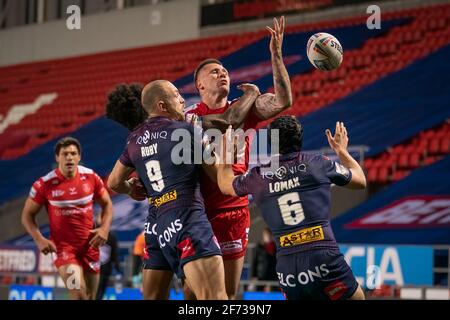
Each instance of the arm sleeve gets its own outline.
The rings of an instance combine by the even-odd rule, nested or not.
[[[135,167],[131,160],[130,155],[129,157],[128,147],[129,141],[127,141],[127,145],[125,146],[124,150],[121,155],[119,159],[119,160],[124,166],[133,168]]]
[[[252,182],[255,180],[256,176],[256,168],[251,169],[253,170],[249,170],[244,174],[236,176],[233,181],[233,188],[235,192],[238,196],[244,196],[249,194],[252,193]]]
[[[35,181],[32,186],[29,193],[29,197],[38,204],[41,205],[45,205],[46,201],[47,201],[45,195],[45,186],[42,180],[40,179],[36,181]]]
[[[322,156],[322,162],[325,173],[328,179],[333,183],[340,186],[344,186],[350,182],[352,178],[352,174],[350,170],[344,166],[337,162],[331,160],[326,157]]]

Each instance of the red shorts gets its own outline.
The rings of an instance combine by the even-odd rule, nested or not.
[[[250,213],[248,207],[242,207],[234,210],[233,208],[221,210],[210,219],[211,226],[221,248],[222,254],[224,260],[237,260],[245,255],[248,243],[248,236],[250,225]]]
[[[58,244],[57,247],[56,259],[53,264],[58,268],[64,265],[71,264],[75,264],[81,266],[85,272],[96,273],[100,273],[100,260],[99,249],[96,249],[90,246],[85,246],[81,248],[77,248],[68,244]]]

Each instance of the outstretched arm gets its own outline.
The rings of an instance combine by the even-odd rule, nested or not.
[[[260,119],[265,120],[270,119],[288,108],[292,106],[292,95],[289,75],[283,61],[282,52],[282,45],[284,32],[285,22],[284,16],[282,16],[279,23],[275,17],[274,20],[274,29],[267,26],[267,30],[271,33],[270,47],[274,87],[275,94],[267,93],[259,96],[255,103],[256,107],[255,113]]]
[[[201,120],[203,129],[205,130],[213,128],[215,129],[219,129],[223,134],[230,124],[234,128],[238,128],[242,126],[257,98],[260,94],[259,88],[256,85],[245,83],[238,86],[244,93],[235,103],[222,114],[211,114],[203,116]],[[186,117],[188,122],[196,122],[196,116],[191,114]]]

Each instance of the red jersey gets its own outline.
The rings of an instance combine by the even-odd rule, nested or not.
[[[218,186],[217,183],[213,182],[207,175],[202,172],[201,177],[201,190],[207,214],[210,219],[215,216],[218,211],[231,208],[238,208],[248,206],[248,196],[240,197],[234,197],[223,195]],[[201,117],[210,114],[220,114],[225,112],[236,100],[232,102],[228,102],[224,107],[216,109],[210,109],[205,103],[201,102],[192,106],[187,110],[187,114],[193,113]],[[247,136],[245,142],[245,164],[234,164],[232,168],[236,176],[237,175],[244,174],[248,169],[250,151],[250,147],[252,142],[253,136]],[[251,129],[255,129],[257,125],[261,120],[252,112],[251,112],[244,123],[243,130]]]
[[[89,231],[93,229],[94,225],[93,212],[93,200],[101,196],[106,191],[103,182],[97,174],[91,169],[82,166],[78,166],[77,173],[75,177],[69,179],[64,177],[58,168],[37,180],[31,188],[29,196],[33,200],[38,204],[46,207],[50,224],[50,236],[57,246],[62,245],[70,245],[77,248],[87,246],[92,234]]]

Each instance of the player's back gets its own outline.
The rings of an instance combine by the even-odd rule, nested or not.
[[[273,172],[268,165],[253,168],[247,175],[237,179],[234,184],[238,194],[244,193],[244,188],[253,195],[263,217],[275,236],[279,253],[284,254],[306,250],[316,247],[336,247],[336,242],[330,226],[329,216],[330,212],[330,187],[331,183],[343,185],[349,182],[351,178],[350,172],[342,166],[321,155],[311,155],[298,152],[279,156],[279,168]]]
[[[204,206],[200,194],[198,180],[199,168],[194,162],[194,129],[191,125],[164,117],[152,117],[145,122],[129,135],[127,147],[121,158],[123,164],[131,162],[143,182],[148,194],[150,204],[158,208],[164,205],[164,209],[183,206]]]

